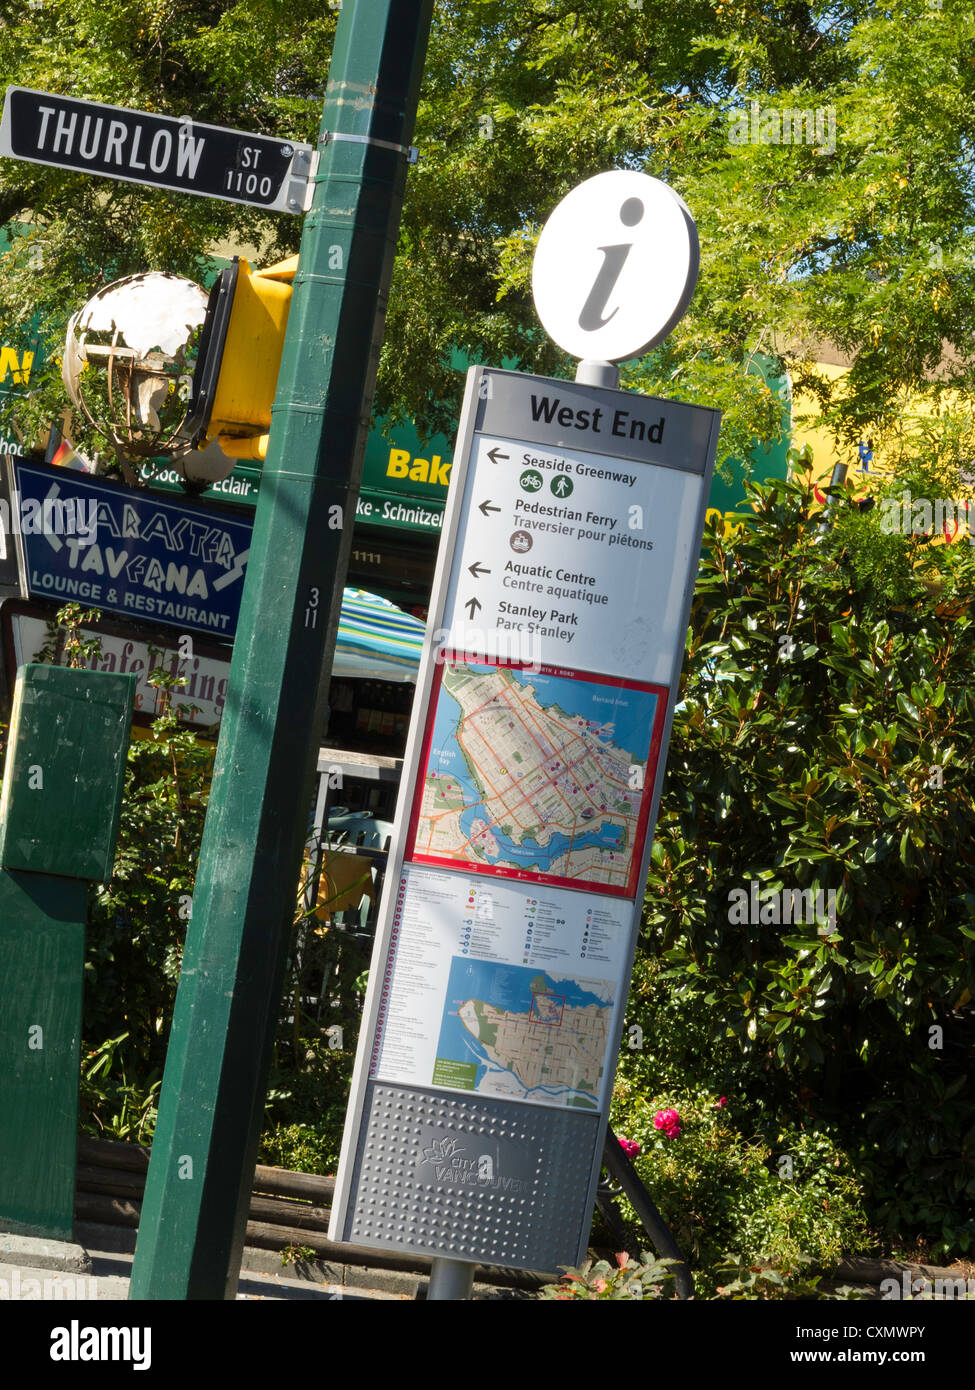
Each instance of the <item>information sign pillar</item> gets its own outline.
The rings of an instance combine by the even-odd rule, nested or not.
[[[552,1272],[585,1256],[680,669],[718,433],[719,412],[587,384],[473,367],[469,373],[430,621],[431,639],[420,670],[332,1214],[331,1238],[434,1257],[431,1298],[464,1297],[455,1265],[491,1264]]]

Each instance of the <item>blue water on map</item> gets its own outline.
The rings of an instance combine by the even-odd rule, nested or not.
[[[545,708],[554,704],[571,717],[582,717],[591,725],[591,732],[630,754],[635,762],[647,762],[657,698],[652,692],[629,690],[564,678],[512,670],[508,671],[520,684],[534,688],[536,701]],[[461,830],[469,839],[474,833],[474,821],[483,814],[483,802],[455,736],[461,707],[445,688],[441,688],[434,726],[427,772],[450,775],[461,788],[466,806],[460,817]],[[486,860],[489,864],[499,858],[525,869],[536,868],[543,872],[565,853],[595,846],[610,853],[624,850],[624,831],[617,823],[598,821],[598,809],[585,833],[570,837],[556,832],[544,847],[525,837],[518,845],[502,834],[499,825],[491,824],[491,832],[499,847],[499,854]],[[496,668],[467,662],[470,670],[482,673]]]
[[[555,832],[544,847],[525,837],[520,844],[515,844],[495,825],[491,825],[491,833],[499,848],[499,854],[487,856],[488,862],[499,858],[525,869],[540,866],[544,869],[570,849],[574,851],[591,847],[598,847],[607,851],[621,851],[624,847],[623,828],[610,822],[601,822],[597,828],[579,836],[569,837]],[[460,825],[466,837],[471,838],[474,833],[474,822],[483,810],[482,804],[467,807],[460,817]]]
[[[476,999],[507,1012],[534,1016],[532,985],[554,996],[553,1008],[560,1010],[595,1005],[610,1009],[613,1003],[607,994],[597,994],[586,988],[587,981],[552,976],[537,968],[453,957],[437,1049],[437,1058],[476,1064],[478,1070],[473,1084],[477,1089],[488,1072],[513,1076],[512,1072],[491,1058],[483,1045],[464,1025],[456,1012],[467,1000]],[[596,1106],[597,1097],[588,1091],[577,1090],[565,1085],[524,1087],[525,1097],[571,1097],[589,1099]]]

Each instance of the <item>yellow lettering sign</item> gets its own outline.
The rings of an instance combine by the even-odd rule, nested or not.
[[[414,481],[433,484],[448,487],[451,462],[444,463],[439,455],[433,454],[430,460],[418,457],[413,459],[408,450],[393,448],[390,452],[386,475],[390,477],[404,478],[408,477]]]
[[[34,357],[34,353],[30,351],[24,351],[19,359],[16,349],[4,345],[0,350],[0,383],[10,375],[14,384],[23,385],[28,384],[30,372]]]
[[[391,449],[389,461],[387,467],[387,476],[396,477],[406,477],[408,473],[408,466],[411,457],[409,451],[400,449]]]

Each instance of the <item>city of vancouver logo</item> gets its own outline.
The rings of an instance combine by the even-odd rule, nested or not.
[[[434,1139],[429,1146],[423,1148],[419,1167],[430,1163],[438,1182],[454,1185],[472,1185],[480,1188],[491,1187],[507,1192],[518,1193],[529,1190],[530,1184],[518,1178],[504,1177],[496,1173],[494,1159],[490,1154],[467,1156],[468,1151],[455,1137],[445,1137],[439,1140]]]

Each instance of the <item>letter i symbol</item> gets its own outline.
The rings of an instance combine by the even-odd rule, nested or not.
[[[616,284],[633,242],[597,248],[603,253],[604,259],[578,319],[579,326],[585,331],[593,331],[602,327],[612,319],[617,311],[616,307],[606,317],[602,317],[610,295]],[[637,197],[627,199],[621,206],[619,214],[621,222],[626,226],[634,226],[641,221],[645,210],[643,202]]]

